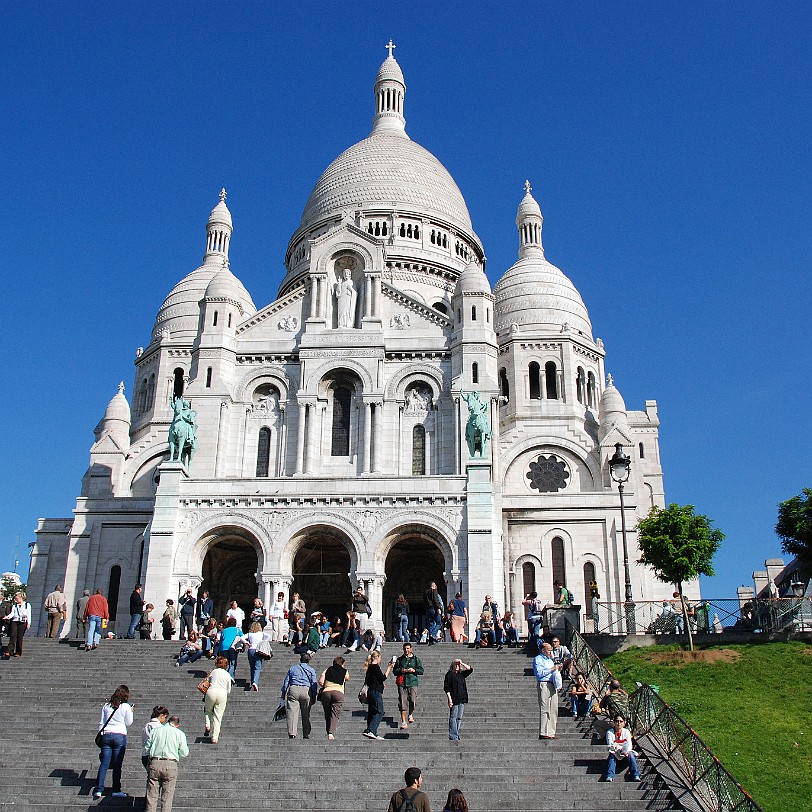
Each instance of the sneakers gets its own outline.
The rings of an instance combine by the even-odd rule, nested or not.
[[[614,781],[614,778],[610,777],[609,777],[605,779],[605,782],[610,782],[610,783]]]
[[[376,740],[384,740],[384,737],[379,735],[373,734],[370,737]]]
[[[335,738],[336,737],[332,734],[328,734],[327,738],[329,739],[327,740],[334,740]]]
[[[258,686],[254,683],[250,686],[250,690],[253,691],[258,692]]]
[[[405,721],[401,723],[400,728],[400,729],[404,730],[408,728],[408,725]]]
[[[102,798],[103,794],[103,790],[97,787],[93,789],[93,791],[92,795],[94,799],[98,799]]]
[[[370,731],[363,731],[362,735],[363,735],[368,738],[372,739],[376,739],[377,738],[375,734]]]
[[[415,722],[414,717],[411,715],[408,716],[408,721],[410,724],[414,724]]]

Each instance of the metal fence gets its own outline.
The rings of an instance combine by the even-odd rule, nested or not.
[[[764,812],[761,808],[726,769],[692,728],[648,685],[643,685],[629,695],[630,725],[635,737],[644,737],[645,750],[654,750],[683,781],[694,797],[708,810],[714,812]],[[614,677],[574,627],[567,621],[566,626],[569,647],[579,671],[584,675],[598,698],[606,692],[608,682]]]
[[[801,631],[812,632],[812,597],[743,600],[739,599],[706,599],[688,603],[689,621],[693,633],[723,633],[727,630],[769,634],[778,632]],[[584,632],[606,634],[684,634],[685,628],[678,601],[640,601],[631,606],[623,602],[595,602],[592,606],[592,615],[584,619]]]

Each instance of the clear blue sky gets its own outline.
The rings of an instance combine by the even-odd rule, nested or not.
[[[515,213],[527,177],[543,209],[545,252],[578,286],[607,350],[607,365],[631,410],[654,398],[659,404],[667,500],[694,504],[728,535],[704,594],[727,597],[781,548],[773,531],[777,503],[810,485],[810,379],[810,16],[808,3],[704,2],[398,4],[396,10],[368,3],[9,4],[4,8],[0,98],[0,165],[5,198],[0,255],[4,298],[2,369],[4,533],[0,542],[0,569],[11,568],[18,535],[23,573],[38,516],[71,516],[96,424],[122,378],[131,394],[135,348],[147,344],[156,311],[170,288],[202,260],[206,219],[224,184],[235,222],[231,265],[260,307],[275,299],[287,243],[316,179],[335,156],[370,131],[373,108],[372,82],[391,36],[407,81],[406,114],[409,135],[440,158],[458,182],[485,247],[492,284],[516,259]]]

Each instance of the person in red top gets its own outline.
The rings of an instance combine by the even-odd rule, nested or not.
[[[86,651],[91,651],[96,649],[101,638],[102,626],[102,620],[109,620],[109,612],[108,603],[101,590],[97,589],[94,595],[91,596],[85,608],[84,617],[87,627]]]

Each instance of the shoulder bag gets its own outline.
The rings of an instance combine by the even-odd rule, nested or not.
[[[95,743],[98,748],[101,748],[103,743],[102,740],[103,734],[105,729],[112,719],[118,709],[118,708],[112,710],[112,712],[104,724],[97,733],[95,737]]]
[[[363,705],[369,705],[368,686],[365,682],[361,688],[358,695],[359,702]]]
[[[273,656],[273,652],[271,642],[266,638],[264,638],[255,649],[257,657],[262,660],[270,660]]]
[[[205,695],[211,686],[211,682],[209,676],[207,676],[196,686],[198,691]]]

